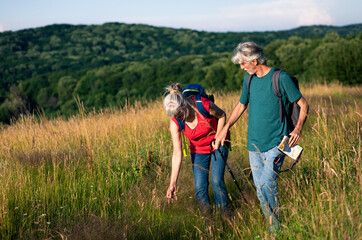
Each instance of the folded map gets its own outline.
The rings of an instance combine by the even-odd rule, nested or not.
[[[301,145],[296,145],[292,147],[291,148],[288,144],[289,138],[288,136],[284,136],[281,142],[278,146],[278,149],[284,153],[288,156],[295,160],[298,160],[300,157],[303,151],[303,147],[299,146]]]

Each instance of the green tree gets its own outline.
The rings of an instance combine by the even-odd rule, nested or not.
[[[71,76],[64,76],[59,79],[57,86],[57,92],[59,99],[61,102],[65,102],[73,98],[73,95],[74,89],[78,81]]]
[[[15,118],[22,114],[26,113],[28,110],[28,105],[25,97],[23,92],[22,85],[18,85],[18,86],[13,85],[10,89],[8,95],[5,100],[0,106],[0,121],[8,123],[10,122],[10,118],[15,117]]]
[[[351,39],[340,38],[334,32],[324,38],[322,43],[312,52],[305,64],[311,67],[311,73],[323,80],[327,82],[331,82],[337,80],[346,84],[352,84],[361,83],[362,64],[359,57],[362,56],[362,40],[357,36]]]
[[[280,66],[277,66],[287,71],[291,75],[295,75],[302,74],[305,70],[303,64],[305,57],[309,55],[311,44],[311,40],[307,39],[303,39],[298,37],[290,37],[287,42],[284,42],[280,47],[275,50],[275,54],[277,61],[280,61]]]

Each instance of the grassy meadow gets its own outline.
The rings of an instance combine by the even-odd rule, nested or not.
[[[140,103],[120,109],[109,109],[97,113],[85,110],[79,103],[79,114],[69,119],[48,119],[43,116],[24,116],[9,126],[0,126],[0,239],[272,239],[255,193],[246,150],[247,118],[246,113],[232,129],[232,148],[228,161],[251,207],[247,208],[243,205],[238,191],[229,174],[225,173],[227,186],[233,208],[229,219],[222,219],[215,209],[212,220],[206,221],[197,209],[190,156],[184,159],[179,179],[178,200],[173,204],[168,204],[166,196],[171,166],[172,144],[168,129],[169,119],[164,113],[161,96],[158,102]],[[347,87],[335,84],[302,86],[302,92],[310,105],[310,111],[300,144],[305,148],[302,159],[292,170],[281,173],[279,180],[280,213],[283,230],[278,239],[362,239],[361,120],[361,110],[362,102],[361,87]],[[229,115],[238,100],[240,92],[216,94],[216,103]],[[287,157],[282,169],[288,169],[292,161]]]

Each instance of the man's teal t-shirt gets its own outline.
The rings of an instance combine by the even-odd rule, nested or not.
[[[286,116],[283,122],[279,122],[279,115],[280,109],[278,99],[273,90],[272,83],[272,76],[275,68],[272,68],[265,76],[261,77],[253,76],[250,85],[250,94],[248,94],[247,85],[247,76],[245,76],[243,84],[242,93],[240,99],[240,103],[249,105],[248,128],[248,137],[247,150],[265,152],[278,145],[281,141],[281,137],[289,134],[286,118]],[[289,109],[289,105],[300,98],[302,96],[290,77],[284,70],[280,75],[279,81],[280,89],[282,96],[283,105],[286,110]]]

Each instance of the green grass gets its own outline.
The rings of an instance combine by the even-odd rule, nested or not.
[[[233,208],[229,219],[222,219],[215,209],[212,219],[204,219],[197,208],[190,157],[184,159],[178,183],[178,201],[169,205],[165,196],[169,181],[172,147],[167,118],[163,111],[161,102],[144,104],[139,103],[121,110],[105,110],[101,113],[87,112],[80,106],[80,115],[67,120],[51,120],[41,117],[26,116],[9,126],[1,126],[0,135],[0,239],[200,239],[272,239],[255,193],[246,150],[247,117],[243,116],[232,129],[232,150],[228,161],[251,207],[247,208],[242,203],[240,195],[229,174],[225,173],[227,186]],[[292,171],[281,173],[279,180],[280,213],[283,230],[277,239],[361,239],[362,222],[361,191],[361,87],[323,86],[306,86],[302,90],[311,107],[311,111],[304,129],[301,144],[305,149],[301,160]],[[220,94],[216,95],[216,103],[229,114],[237,101],[239,93]],[[287,158],[283,168],[290,166],[292,160]]]

